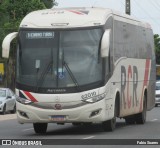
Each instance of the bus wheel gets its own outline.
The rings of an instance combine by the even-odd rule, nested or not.
[[[46,133],[47,128],[48,124],[46,123],[33,123],[33,125],[35,133],[42,134]]]
[[[103,126],[104,131],[113,131],[115,128],[116,122],[116,118],[115,117],[110,120],[106,121],[105,120],[102,124],[102,128]]]
[[[118,103],[116,100],[114,111],[114,116],[111,120],[105,121],[102,123],[102,128],[103,126],[104,131],[113,131],[115,129],[116,125],[116,118],[118,111]]]
[[[133,116],[131,117],[126,117],[125,120],[126,124],[135,124],[136,120],[135,122],[135,117]]]
[[[140,113],[136,115],[136,123],[139,124],[144,124],[146,121],[146,114],[147,108],[146,95],[144,95],[143,104],[143,111]]]

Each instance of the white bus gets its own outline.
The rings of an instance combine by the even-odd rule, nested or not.
[[[58,9],[42,10],[33,12],[27,15],[21,22],[18,33],[14,32],[6,36],[2,45],[4,58],[9,58],[10,43],[17,36],[17,55],[16,78],[16,93],[19,97],[17,100],[17,118],[20,123],[32,123],[36,133],[46,133],[48,123],[55,123],[59,124],[70,123],[77,125],[93,123],[102,123],[102,126],[105,131],[113,131],[116,125],[116,118],[124,118],[127,124],[133,123],[144,124],[146,120],[146,111],[152,109],[155,104],[155,59],[152,29],[150,25],[137,20],[127,15],[123,15],[110,9],[98,8],[56,8]]]

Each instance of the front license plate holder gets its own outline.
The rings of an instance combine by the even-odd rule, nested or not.
[[[61,122],[62,122],[66,120],[66,116],[64,115],[53,115],[48,118],[52,121]]]

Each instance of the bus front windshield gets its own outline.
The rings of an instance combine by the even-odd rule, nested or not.
[[[28,87],[34,87],[38,90],[39,88],[43,89],[56,88],[76,88],[76,87],[80,88],[84,86],[93,86],[93,84],[102,82],[102,61],[99,55],[99,50],[101,37],[103,32],[101,28],[97,29],[73,30],[65,30],[61,31],[57,30],[31,30],[33,29],[27,30],[21,30],[19,33],[19,45],[17,55],[17,77],[16,82],[19,84],[24,85]]]

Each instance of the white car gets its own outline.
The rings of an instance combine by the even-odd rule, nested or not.
[[[4,114],[9,111],[12,113],[15,113],[16,111],[16,95],[8,88],[0,88],[0,113]]]
[[[160,81],[157,81],[156,84],[156,92],[155,103],[155,107],[157,107],[160,103]]]

